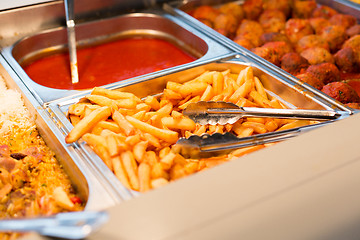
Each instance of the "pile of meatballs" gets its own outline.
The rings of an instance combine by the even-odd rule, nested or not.
[[[188,13],[193,17],[261,57],[290,73],[302,81],[320,90],[349,107],[360,109],[360,97],[352,87],[343,80],[351,78],[360,78],[360,26],[354,16],[339,13],[331,7],[318,5],[315,0],[246,0],[242,5],[231,2],[217,8],[206,5],[201,6]]]

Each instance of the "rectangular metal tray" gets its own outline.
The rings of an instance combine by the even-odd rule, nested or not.
[[[35,99],[24,84],[20,84],[15,82],[12,77],[14,74],[10,68],[6,64],[5,60],[0,56],[0,75],[2,75],[8,88],[20,92],[25,105],[34,119],[38,130],[48,147],[55,153],[56,158],[63,167],[64,171],[69,177],[75,190],[79,193],[80,197],[86,202],[85,210],[102,210],[124,200],[128,199],[126,193],[122,193],[122,195],[114,194],[114,191],[102,180],[101,175],[92,169],[88,162],[85,161],[77,149],[72,147],[70,148],[65,145],[60,130],[49,114]]]
[[[333,105],[333,108],[337,108],[350,113],[355,112],[352,109],[338,102],[324,93],[307,84],[304,84],[295,77],[278,67],[258,56],[246,49],[240,46],[228,38],[202,23],[185,12],[205,4],[217,6],[230,2],[234,2],[242,4],[244,0],[235,1],[231,0],[212,0],[206,1],[196,0],[184,1],[186,2],[176,1],[171,1],[164,5],[164,9],[170,13],[182,19],[190,25],[217,41],[238,52],[242,55],[246,57],[249,61],[256,62],[273,70],[289,80],[303,86],[315,95],[325,99]],[[360,7],[345,0],[333,0],[329,1],[323,0],[315,0],[319,4],[328,6],[335,9],[341,13],[353,15],[360,21]]]
[[[212,70],[222,71],[229,69],[234,73],[238,73],[247,66],[252,66],[254,70],[254,75],[258,76],[267,90],[285,104],[291,108],[314,109],[332,109],[332,105],[322,99],[316,97],[301,86],[280,78],[271,73],[267,68],[251,63],[245,62],[235,54],[232,59],[226,58],[220,60],[199,64],[177,72],[173,72],[169,71],[162,76],[158,77],[144,79],[140,81],[130,83],[128,82],[123,82],[113,86],[108,89],[117,89],[123,91],[130,92],[141,98],[150,95],[154,95],[163,91],[168,80],[182,83],[192,79],[197,76],[206,71],[214,71]],[[73,127],[67,118],[67,113],[69,106],[79,101],[79,99],[90,93],[90,90],[79,95],[51,102],[46,106],[57,122],[64,138]],[[97,170],[103,174],[110,184],[115,188],[122,189],[122,184],[104,163],[92,150],[86,143],[82,142],[79,147],[83,150],[84,156],[96,166]],[[138,193],[132,190],[132,193],[135,197]]]
[[[161,10],[152,10],[145,12],[128,14],[112,18],[78,24],[76,30],[78,45],[82,46],[86,46],[125,36],[145,35],[165,39],[174,43],[185,51],[200,58],[189,64],[190,65],[200,61],[205,61],[231,52],[231,50],[215,41],[176,18]],[[75,94],[82,91],[72,90],[62,90],[45,87],[38,84],[31,80],[21,66],[21,64],[24,60],[41,53],[57,51],[66,47],[67,40],[66,29],[62,27],[48,30],[24,38],[11,46],[4,48],[1,53],[17,74],[20,79],[30,90],[41,104]],[[148,75],[161,73],[163,71],[159,71]],[[182,66],[177,66],[172,69],[176,69]]]

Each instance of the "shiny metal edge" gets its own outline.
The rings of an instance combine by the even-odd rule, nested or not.
[[[353,114],[356,111],[352,109],[337,101],[326,94],[305,83],[302,83],[299,79],[280,68],[260,57],[253,53],[249,50],[237,44],[228,38],[202,23],[185,12],[180,9],[184,4],[188,4],[192,2],[200,2],[198,1],[191,0],[189,1],[177,1],[164,4],[163,8],[170,13],[178,17],[190,25],[217,41],[222,43],[234,51],[238,53],[243,56],[250,61],[256,64],[261,65],[269,69],[271,72],[291,85],[295,84],[298,85],[302,85],[304,89],[311,92],[318,98],[326,101],[332,109],[337,109],[348,112],[349,114]],[[327,5],[332,2],[333,6],[337,6],[341,5],[345,1],[339,0],[328,1],[322,0],[317,0],[317,2],[323,2]],[[217,1],[208,1],[207,4],[215,4],[222,3],[230,1]],[[347,7],[348,13],[352,12],[357,10]]]
[[[175,79],[180,82],[184,82],[186,78],[197,75],[207,70],[207,66],[221,64],[220,68],[224,68],[224,66],[244,67],[253,65],[255,74],[263,73],[267,77],[278,80],[282,87],[287,88],[290,92],[303,98],[305,107],[312,108],[316,106],[323,109],[332,109],[325,100],[316,98],[312,93],[306,94],[307,90],[301,86],[294,87],[287,82],[273,74],[264,67],[255,65],[254,63],[244,62],[241,56],[234,54],[232,58],[228,56],[221,59],[203,62],[194,66],[188,66],[183,68],[182,71],[171,71],[166,74],[160,75],[158,77],[144,78],[137,81],[108,86],[105,88],[112,89],[123,89],[126,91],[130,89],[133,90],[128,92],[134,92],[139,89],[148,89],[143,91],[139,97],[146,97],[149,91],[153,91],[159,86],[153,83],[159,80],[163,90],[163,88],[167,78],[176,75]],[[61,130],[64,134],[63,139],[65,135],[70,132],[73,127],[67,117],[67,111],[69,106],[91,92],[90,91],[76,96],[69,97],[65,99],[56,100],[48,104],[47,107],[57,120],[58,122],[57,126],[61,126]],[[113,173],[88,145],[83,142],[74,143],[81,148],[84,155],[103,176],[107,181],[113,187],[115,191],[124,192],[124,187]],[[282,97],[276,95],[276,93],[270,93],[268,90],[268,93],[277,96],[280,101],[284,104],[291,107],[298,107]],[[145,84],[150,81],[152,88],[141,87],[141,84]],[[181,78],[177,76],[184,72],[188,72],[187,77]],[[135,197],[141,193],[135,191],[131,191],[132,196]],[[338,120],[349,116],[346,111]],[[267,81],[265,78],[260,79]],[[275,88],[279,86],[272,86]]]
[[[12,45],[12,46],[2,49],[1,53],[8,63],[14,70],[22,81],[26,83],[30,90],[34,95],[38,102],[42,105],[53,100],[73,95],[83,91],[79,90],[63,90],[48,88],[40,85],[31,80],[14,57],[12,52],[16,44]],[[191,65],[200,61],[208,60],[232,52],[232,50],[218,42],[213,40],[199,31],[190,26],[182,21],[178,18],[162,10],[149,10],[139,13],[134,13],[125,15],[139,15],[150,16],[152,15],[164,18],[171,21],[181,29],[183,29],[189,32],[199,39],[203,41],[207,44],[208,50],[203,56],[196,60],[187,64]],[[110,20],[123,17],[124,15],[113,18],[109,19],[102,20],[105,21],[112,21]],[[54,29],[45,31],[62,30],[60,29],[66,30],[63,28],[58,28]],[[85,24],[92,24],[91,23],[84,23],[84,25],[79,24],[77,27],[86,26]],[[153,73],[145,75],[150,77]],[[122,81],[128,81],[127,79]],[[162,73],[164,71],[159,71]]]
[[[90,167],[88,163],[79,150],[75,148],[66,146],[60,129],[52,119],[52,118],[48,111],[41,106],[26,86],[18,79],[16,74],[0,55],[0,73],[4,78],[8,88],[13,89],[21,93],[23,99],[26,107],[34,118],[38,130],[45,142],[55,153],[58,160],[64,167],[65,171],[69,176],[74,186],[83,196],[87,197],[87,202],[84,210],[102,210],[130,198],[125,195],[121,197],[118,193],[114,193],[101,179],[100,174]],[[81,179],[74,179],[76,174]]]

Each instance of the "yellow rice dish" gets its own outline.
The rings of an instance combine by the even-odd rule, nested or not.
[[[70,211],[78,211],[83,209],[85,204],[77,195],[72,187],[69,179],[55,157],[53,152],[48,148],[36,129],[35,123],[29,112],[25,107],[20,94],[16,91],[7,89],[1,75],[0,77],[0,182],[0,219],[24,217],[45,216],[61,212]],[[18,234],[0,233],[0,239],[12,239]]]

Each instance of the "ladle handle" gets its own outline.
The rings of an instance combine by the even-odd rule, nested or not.
[[[68,44],[70,60],[71,75],[72,83],[77,83],[79,82],[78,69],[77,59],[76,46],[75,23],[74,18],[74,0],[64,0],[64,2],[66,17],[67,32],[68,38]]]

